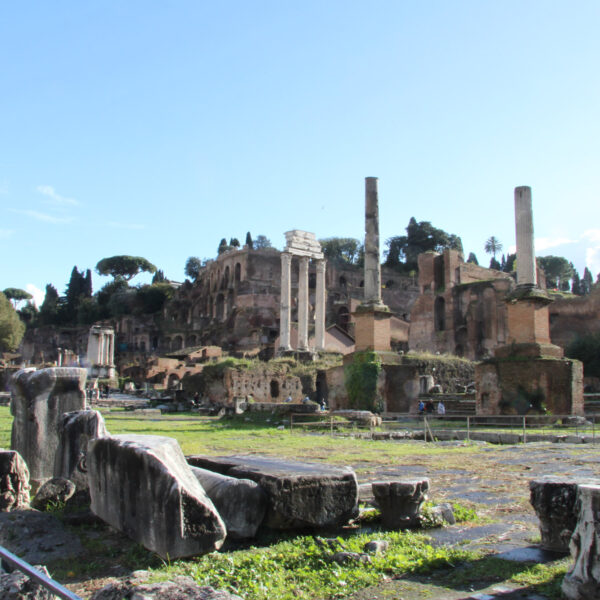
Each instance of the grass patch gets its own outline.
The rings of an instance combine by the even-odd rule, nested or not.
[[[331,561],[332,554],[338,551],[362,553],[364,544],[373,539],[373,534],[357,534],[338,539],[337,546],[332,548],[318,543],[314,537],[306,536],[279,542],[267,548],[252,548],[224,554],[213,553],[194,561],[177,561],[165,567],[153,571],[153,580],[171,579],[176,575],[191,575],[199,585],[209,585],[241,595],[248,600],[264,600],[274,598],[288,600],[324,598],[333,599],[346,597],[363,588],[379,583],[384,575],[391,576],[408,573],[428,573],[435,569],[453,566],[461,562],[476,558],[474,552],[444,547],[435,548],[430,545],[425,536],[408,532],[377,533],[377,539],[389,541],[389,549],[384,554],[370,555],[370,563],[349,562],[342,565]]]

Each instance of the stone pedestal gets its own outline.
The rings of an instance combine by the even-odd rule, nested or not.
[[[600,503],[600,485],[583,484],[578,487],[576,506],[578,518],[576,527],[571,540],[570,549],[575,561],[574,565],[564,578],[562,586],[562,593],[570,600],[590,600],[600,598]]]
[[[412,480],[373,482],[372,487],[373,495],[382,513],[382,524],[389,529],[405,529],[418,526],[420,522],[420,510],[423,503],[426,499],[429,488],[429,479],[416,479]]]
[[[391,333],[390,326],[391,312],[383,305],[380,309],[361,305],[353,315],[355,322],[355,351],[359,352],[367,350],[382,351],[391,351]]]
[[[530,501],[540,521],[541,547],[546,550],[569,553],[569,543],[577,521],[577,517],[575,509],[578,483],[572,479],[552,477],[529,481],[530,493]]]

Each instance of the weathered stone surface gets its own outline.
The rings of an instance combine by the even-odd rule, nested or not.
[[[25,508],[29,506],[29,493],[30,489],[29,480],[29,472],[26,463],[18,452],[14,451],[0,451],[0,511],[4,512],[16,509]]]
[[[78,535],[66,529],[64,523],[51,513],[41,512],[30,509],[21,509],[6,513],[0,513],[0,544],[30,564],[49,563],[58,560],[68,559],[82,556],[83,550],[80,539]]]
[[[53,476],[55,456],[58,445],[58,424],[62,413],[85,409],[85,392],[86,370],[72,367],[55,367],[35,371],[24,369],[17,372],[11,380],[11,412],[14,417],[12,431],[11,448],[18,451],[27,463],[32,480],[39,480]]]
[[[239,596],[207,586],[199,587],[190,576],[178,576],[171,581],[149,584],[136,585],[130,581],[126,581],[110,584],[97,591],[91,596],[90,600],[122,600],[126,599],[133,600],[242,600]]]
[[[576,562],[563,580],[562,589],[564,595],[570,600],[588,600],[600,598],[600,522],[598,516],[600,512],[600,485],[586,484],[578,485],[576,505],[577,515],[577,524],[570,543],[570,550]]]
[[[420,521],[420,507],[426,499],[426,494],[429,488],[429,479],[372,482],[372,491],[382,513],[382,522],[385,527],[392,529],[403,529],[418,526]]]
[[[38,510],[46,510],[53,505],[59,505],[66,502],[74,495],[76,488],[75,484],[66,478],[59,477],[55,477],[44,482],[37,492],[32,502],[32,507]]]
[[[250,538],[254,537],[264,518],[267,506],[266,494],[258,484],[248,479],[238,479],[196,467],[190,467],[194,475],[200,483],[204,490],[215,506],[226,526],[228,536],[234,538]]]
[[[21,572],[17,570],[10,573],[0,573],[0,597],[3,600],[55,600],[56,596],[46,589],[39,583],[31,579]],[[35,568],[48,576],[49,574],[47,568],[42,565],[35,565]]]
[[[389,547],[389,542],[385,540],[374,540],[366,543],[363,548],[364,552],[377,553],[381,553],[386,552]]]
[[[65,413],[61,416],[58,427],[59,442],[55,457],[54,476],[68,479],[76,485],[77,490],[88,490],[88,485],[86,460],[88,440],[108,436],[103,417],[97,410],[85,410]]]
[[[264,524],[274,529],[284,529],[302,527],[322,527],[343,525],[358,514],[358,485],[354,471],[349,468],[274,459],[269,457],[247,456],[216,457],[190,456],[187,461],[192,465],[238,478],[251,479],[260,485],[267,495],[268,506]]]
[[[569,552],[569,542],[577,522],[577,516],[575,508],[578,481],[570,478],[558,477],[546,477],[529,481],[530,493],[530,501],[540,521],[541,545],[546,550],[558,552]]]
[[[119,435],[91,440],[88,447],[88,475],[92,511],[111,525],[127,534],[164,558],[174,558],[198,555],[218,549],[222,544],[226,535],[225,525],[214,506],[191,471],[176,440],[167,437],[136,435]]]

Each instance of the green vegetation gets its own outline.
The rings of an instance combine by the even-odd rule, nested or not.
[[[365,587],[379,583],[384,576],[409,573],[428,573],[435,569],[453,566],[460,562],[477,558],[473,552],[445,547],[432,548],[425,536],[407,532],[382,532],[377,534],[377,539],[388,541],[390,545],[386,553],[370,555],[370,561],[367,565],[358,561],[348,561],[342,565],[331,561],[331,556],[336,552],[362,553],[364,544],[373,539],[373,534],[351,534],[343,538],[339,537],[333,548],[314,537],[308,536],[282,541],[267,547],[242,550],[225,554],[214,553],[193,561],[178,561],[154,572],[156,580],[172,579],[176,575],[190,575],[201,585],[208,585],[242,595],[247,599],[258,600],[275,598],[281,600],[325,598],[344,598]]]
[[[25,332],[25,325],[20,319],[17,313],[8,298],[0,291],[0,351],[5,351],[14,350],[19,344]]]
[[[119,255],[102,259],[96,264],[96,271],[101,275],[110,275],[114,278],[121,277],[126,281],[130,280],[141,272],[155,273],[157,268],[145,258],[141,257],[125,255]]]
[[[369,351],[354,353],[353,361],[345,367],[345,384],[348,395],[350,407],[356,409],[373,411],[378,413],[382,411],[382,400],[377,390],[379,375],[382,369],[381,359],[375,352]]]
[[[418,222],[412,216],[406,229],[406,235],[393,237],[386,240],[385,266],[391,267],[403,272],[409,272],[418,268],[417,258],[420,253],[431,251],[440,252],[447,248],[458,250],[462,252],[462,242],[459,236],[444,231],[435,227],[429,222],[424,221]]]
[[[327,260],[343,265],[354,265],[361,266],[364,262],[364,246],[358,239],[352,238],[346,238],[332,237],[319,240],[323,252]]]

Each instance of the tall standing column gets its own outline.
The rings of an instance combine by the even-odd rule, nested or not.
[[[97,360],[97,364],[101,365],[105,363],[103,361],[104,355],[104,336],[101,330],[98,335],[98,347]]]
[[[537,281],[536,274],[536,265],[534,247],[534,237],[532,207],[531,188],[527,186],[515,187],[515,213],[517,256],[517,284],[530,287],[534,287]]]
[[[301,256],[299,260],[300,265],[299,270],[298,295],[298,350],[303,351],[308,351],[308,316],[309,312],[308,281],[308,272],[309,258],[306,256]]]
[[[365,246],[364,269],[365,280],[364,283],[364,304],[374,305],[378,305],[382,304],[381,290],[381,278],[379,249],[379,227],[378,204],[378,178],[374,177],[367,177],[365,189],[366,196],[365,207]]]
[[[284,251],[281,255],[281,283],[280,306],[280,351],[286,351],[291,350],[290,339],[291,297],[291,265],[292,255]]]
[[[325,304],[326,300],[325,293],[325,275],[326,263],[323,259],[316,262],[316,292],[315,305],[315,350],[325,350]]]

